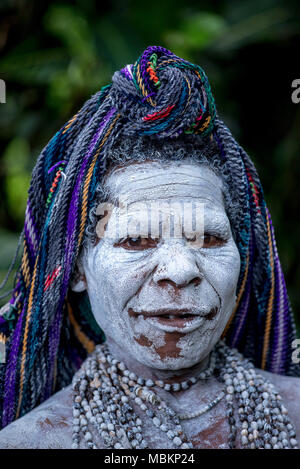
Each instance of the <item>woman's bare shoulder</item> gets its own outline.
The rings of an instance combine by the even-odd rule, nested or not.
[[[13,422],[2,430],[0,432],[0,449],[38,449],[71,448],[72,440],[72,387],[68,386],[56,393],[47,400],[27,414]]]

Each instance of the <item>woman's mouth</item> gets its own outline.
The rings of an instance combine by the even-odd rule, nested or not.
[[[154,311],[144,311],[136,312],[130,307],[128,311],[130,317],[142,317],[157,327],[162,328],[169,331],[169,327],[173,330],[184,329],[184,331],[188,331],[193,330],[201,326],[205,320],[212,321],[218,312],[218,308],[214,307],[207,313],[198,312],[193,309],[177,309],[173,310],[167,309],[162,309]]]

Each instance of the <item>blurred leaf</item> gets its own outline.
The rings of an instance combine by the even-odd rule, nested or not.
[[[231,24],[229,29],[220,37],[215,40],[214,44],[212,44],[213,49],[219,52],[228,51],[241,47],[245,44],[249,44],[261,40],[268,40],[275,37],[279,27],[286,21],[291,18],[291,14],[286,8],[277,8],[269,9],[241,20],[235,24]]]
[[[23,221],[26,207],[27,195],[31,175],[28,169],[30,158],[30,150],[27,140],[17,137],[10,142],[5,151],[3,157],[3,163],[6,171],[5,182],[5,186],[7,197],[8,210],[9,210],[13,218],[19,222]]]
[[[182,22],[179,29],[175,32],[170,32],[165,35],[165,38],[170,47],[178,47],[186,49],[202,49],[209,46],[217,38],[228,30],[225,20],[220,16],[214,13],[208,12],[198,12],[186,17]]]
[[[24,216],[26,207],[27,195],[28,190],[30,181],[30,174],[17,174],[15,175],[7,176],[6,181],[5,187],[7,192],[8,207],[13,217],[17,220],[21,222],[24,220]]]
[[[0,67],[1,73],[7,80],[14,81],[21,83],[27,83],[31,85],[38,84],[45,84],[50,83],[57,70],[61,69],[66,62],[65,59],[66,59],[65,55],[61,49],[49,49],[49,50],[19,53],[14,51],[9,54],[0,61]]]
[[[57,37],[59,37],[69,53],[70,57],[77,58],[83,63],[89,64],[95,60],[95,52],[92,35],[87,21],[84,17],[83,14],[74,7],[59,5],[51,5],[44,19],[46,28]]]

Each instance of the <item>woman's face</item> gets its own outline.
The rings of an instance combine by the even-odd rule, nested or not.
[[[187,160],[183,162],[148,162],[132,164],[116,170],[106,180],[113,206],[106,218],[106,230],[98,224],[97,229],[101,237],[96,245],[89,244],[83,252],[82,265],[90,301],[95,318],[107,336],[114,340],[127,353],[142,363],[155,369],[174,370],[191,367],[205,358],[219,339],[234,308],[236,287],[240,268],[240,256],[232,235],[229,221],[224,208],[221,180],[207,167]]]

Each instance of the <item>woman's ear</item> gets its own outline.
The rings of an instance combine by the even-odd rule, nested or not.
[[[71,279],[70,285],[71,289],[75,292],[82,292],[86,290],[87,288],[86,278],[84,272],[82,265],[80,261],[81,260],[77,260],[74,272]]]

